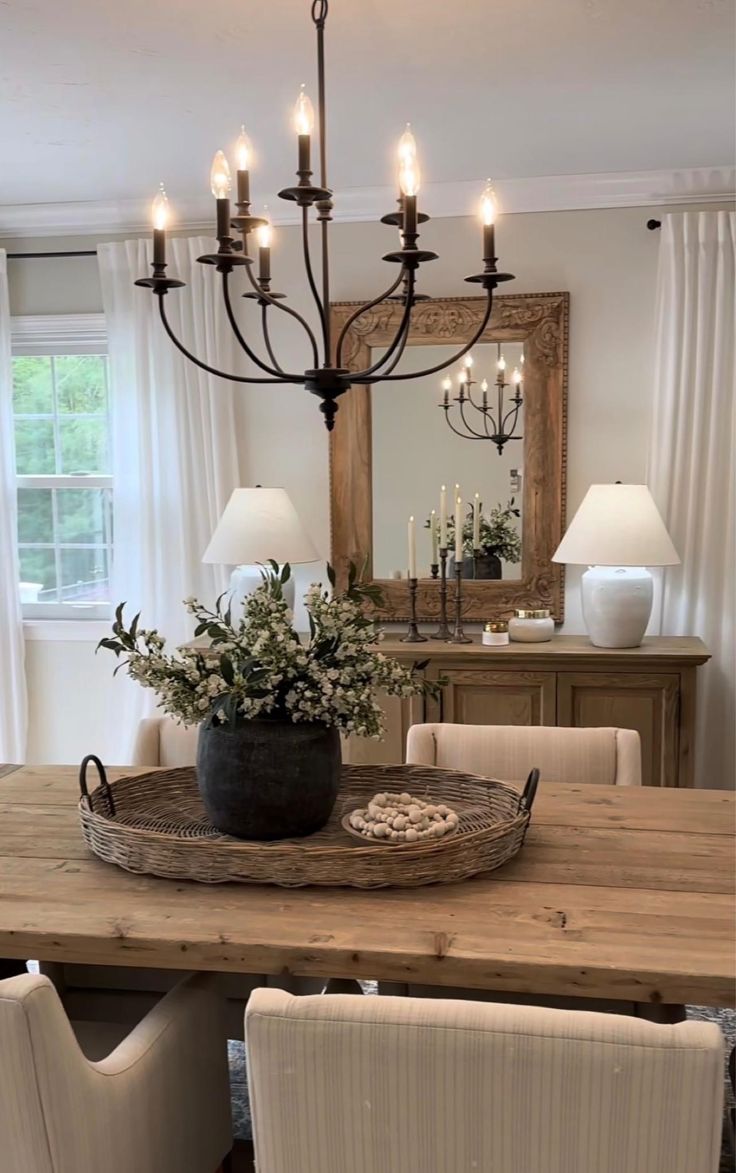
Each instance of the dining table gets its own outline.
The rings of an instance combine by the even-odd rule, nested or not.
[[[548,781],[541,782],[523,850],[501,868],[460,882],[409,889],[288,888],[259,884],[205,884],[132,873],[92,856],[81,837],[77,768],[51,765],[0,766],[0,957],[169,969],[354,978],[543,995],[566,995],[649,1003],[736,1007],[736,795],[727,791],[573,784]],[[108,770],[108,778],[153,771],[127,767]]]

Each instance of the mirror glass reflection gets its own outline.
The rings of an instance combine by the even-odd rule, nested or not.
[[[522,342],[486,342],[473,347],[470,357],[437,374],[420,378],[380,384],[372,386],[373,574],[378,580],[406,576],[408,564],[407,519],[415,517],[417,576],[429,578],[434,557],[430,523],[433,509],[439,526],[441,486],[446,486],[450,557],[447,571],[452,572],[456,486],[463,503],[464,527],[464,573],[466,577],[520,579],[523,519],[521,515],[524,456],[524,358]],[[419,370],[439,364],[458,348],[453,346],[407,346],[401,368]],[[479,558],[473,559],[473,511],[479,502]],[[504,432],[513,436],[500,446],[493,438]],[[374,348],[372,362],[383,352]]]

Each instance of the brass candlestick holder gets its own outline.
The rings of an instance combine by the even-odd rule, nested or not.
[[[455,565],[456,590],[455,599],[455,617],[454,630],[448,641],[449,643],[463,644],[472,643],[471,638],[465,635],[463,628],[461,615],[462,611],[462,586],[463,568],[462,561],[458,561]]]
[[[434,562],[430,565],[431,577],[433,580],[437,580],[439,572],[439,563]]]
[[[439,626],[437,631],[430,638],[445,641],[449,640],[451,634],[447,619],[447,571],[448,547],[440,547],[439,551],[440,563],[440,607]]]
[[[420,642],[427,642],[427,637],[419,633],[416,620],[416,598],[418,581],[415,576],[414,578],[409,578],[410,612],[410,619],[408,629],[406,636],[402,637],[401,642],[413,643]]]

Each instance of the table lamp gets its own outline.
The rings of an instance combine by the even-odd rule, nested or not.
[[[202,557],[203,563],[215,563],[235,566],[230,579],[231,601],[233,605],[240,603],[262,583],[259,565],[271,559],[282,565],[317,561],[318,555],[286,491],[282,488],[259,487],[235,488]],[[294,584],[291,578],[284,588],[284,596],[292,610],[294,603]]]
[[[651,614],[653,598],[653,579],[647,567],[679,564],[680,560],[647,485],[614,483],[591,485],[551,561],[589,566],[581,580],[583,618],[592,644],[599,647],[635,647],[641,644]]]

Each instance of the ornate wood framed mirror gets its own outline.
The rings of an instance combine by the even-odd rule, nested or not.
[[[350,562],[366,566],[366,576],[381,585],[386,600],[379,617],[399,621],[408,617],[407,520],[416,517],[418,618],[426,622],[438,618],[440,585],[431,577],[432,547],[429,518],[439,507],[441,485],[446,485],[450,504],[457,484],[468,513],[468,543],[470,547],[470,509],[480,499],[484,549],[492,550],[500,526],[500,557],[467,561],[463,589],[463,616],[476,621],[511,614],[515,608],[549,608],[558,622],[564,617],[563,566],[550,562],[564,527],[569,297],[566,293],[497,296],[489,324],[472,352],[472,368],[462,371],[463,361],[436,375],[368,386],[354,386],[340,401],[330,448],[332,561],[341,580]],[[416,304],[401,368],[409,371],[434,366],[461,348],[481,322],[486,298],[432,299]],[[358,371],[374,362],[396,333],[403,306],[395,302],[368,310],[348,327],[345,366]],[[513,437],[499,447],[487,434],[488,411],[496,418],[500,391],[509,432],[514,408],[512,367],[520,372],[520,401]],[[339,302],[331,307],[333,338],[339,335],[357,304]],[[447,376],[453,382],[445,400],[443,380]]]

